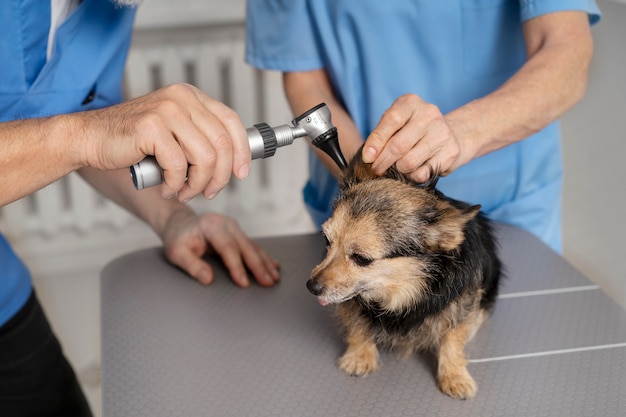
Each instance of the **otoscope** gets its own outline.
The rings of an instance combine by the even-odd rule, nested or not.
[[[248,139],[252,156],[252,159],[267,158],[274,155],[278,147],[289,145],[297,138],[307,136],[311,139],[312,144],[330,156],[341,169],[345,168],[347,164],[339,147],[337,129],[332,123],[330,110],[325,103],[321,103],[292,120],[292,125],[283,125],[271,127],[266,123],[259,123],[247,129]],[[163,183],[163,171],[153,156],[149,156],[129,168],[134,187],[139,190]]]

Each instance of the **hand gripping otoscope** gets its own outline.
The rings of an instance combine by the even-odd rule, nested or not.
[[[347,164],[339,147],[337,129],[331,122],[331,113],[325,103],[321,103],[291,121],[293,126],[285,125],[271,127],[266,123],[259,123],[247,129],[248,139],[252,156],[252,159],[266,158],[274,155],[277,148],[292,144],[294,139],[305,136],[311,138],[312,144],[330,156],[341,169],[345,168]],[[134,187],[139,190],[163,183],[163,171],[153,156],[149,156],[129,168]]]

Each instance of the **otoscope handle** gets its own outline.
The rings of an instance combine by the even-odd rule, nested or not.
[[[285,146],[293,143],[295,138],[306,136],[307,132],[300,127],[291,127],[287,125],[282,125],[275,127],[271,127],[266,123],[259,123],[247,129],[248,140],[251,152],[251,159],[258,159],[270,157],[274,155],[278,147]],[[161,184],[164,180],[162,168],[158,164],[154,156],[147,156],[146,158],[130,167],[131,178],[136,189],[139,190]]]
[[[256,159],[270,157],[275,154],[277,147],[277,141],[273,129],[266,123],[258,123],[252,128],[248,128],[247,132],[251,153],[251,159]]]
[[[130,167],[130,173],[133,184],[136,189],[139,190],[161,184],[164,180],[163,175],[163,171],[157,162],[155,156],[147,156],[146,158]]]
[[[292,121],[293,126],[283,125],[271,127],[266,123],[259,123],[247,129],[247,134],[251,152],[251,159],[267,158],[274,155],[277,148],[293,143],[294,139],[308,135],[312,139],[312,144],[327,153],[343,170],[347,165],[339,146],[336,126],[332,124],[330,111],[325,103],[320,103]],[[131,178],[136,189],[139,190],[161,184],[164,180],[163,171],[153,156],[147,156],[146,158],[130,167]]]

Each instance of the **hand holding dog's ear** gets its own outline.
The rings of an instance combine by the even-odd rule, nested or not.
[[[379,176],[372,168],[371,164],[363,162],[363,154],[362,156],[363,147],[360,147],[348,165],[349,166],[342,171],[342,177],[340,183],[341,188],[345,189],[354,184],[367,180],[373,179]]]
[[[433,173],[439,175],[447,175],[460,165],[461,148],[455,136],[438,107],[426,102],[416,95],[408,94],[398,98],[389,109],[385,111],[378,124],[368,137],[363,148],[363,160],[367,163],[371,163],[374,171],[380,175],[393,165],[402,173],[408,176],[417,183],[423,183],[429,180]]]
[[[438,181],[437,173],[432,170],[428,170],[428,175],[424,181],[418,182],[414,180],[411,176],[402,172],[394,165],[390,166],[386,171],[380,173],[375,170],[372,163],[365,162],[363,153],[364,145],[358,150],[346,169],[342,170],[342,177],[340,183],[341,188],[345,189],[352,185],[365,181],[372,180],[379,177],[384,177],[415,185],[423,185],[433,192]]]

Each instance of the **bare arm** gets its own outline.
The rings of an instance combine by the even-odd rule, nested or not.
[[[107,171],[102,171],[87,167],[81,169],[77,172],[91,185],[106,197],[110,199],[140,219],[144,221],[162,238],[168,219],[177,211],[184,213],[192,213],[191,208],[174,198],[165,199],[161,197],[158,187],[149,188],[139,191],[134,188],[127,169],[123,169]]]
[[[202,257],[206,253],[219,255],[227,268],[234,282],[241,287],[247,287],[249,283],[246,268],[250,270],[258,283],[264,286],[271,286],[280,280],[279,264],[274,260],[259,246],[247,237],[234,219],[212,213],[197,215],[185,204],[174,198],[162,199],[158,188],[150,188],[139,191],[134,189],[127,169],[104,171],[84,167],[79,172],[83,178],[107,197],[148,223],[163,241],[165,255],[169,261],[178,266],[203,284],[210,284],[214,276],[212,268]]]
[[[53,182],[83,165],[83,152],[77,142],[71,147],[72,138],[65,135],[68,119],[62,115],[50,118],[15,121],[0,124],[0,176],[2,183],[0,194],[0,207],[23,197]]]
[[[459,139],[472,150],[473,157],[477,157],[523,139],[537,132],[560,117],[584,96],[586,89],[589,65],[592,57],[593,45],[587,14],[580,12],[562,12],[544,15],[528,21],[523,27],[526,42],[528,61],[521,69],[500,88],[491,94],[447,114],[446,119]]]
[[[223,104],[206,96],[194,87],[181,84],[164,88],[146,96],[104,109],[38,119],[0,123],[0,204],[3,205],[25,196],[75,170],[103,194],[148,223],[162,239],[166,258],[202,283],[209,284],[213,279],[213,270],[202,257],[206,252],[220,255],[234,282],[242,287],[249,286],[246,266],[261,285],[270,286],[279,281],[278,263],[244,234],[235,220],[221,215],[208,213],[198,216],[182,202],[201,192],[209,198],[227,184],[231,171],[240,177],[246,177],[250,154],[246,132],[237,115]],[[161,187],[135,191],[127,168],[146,156],[154,154],[165,171],[165,183]]]
[[[184,201],[202,192],[207,197],[212,197],[227,184],[232,172],[240,178],[247,176],[250,162],[250,152],[245,129],[236,113],[220,102],[205,95],[193,86],[178,84],[163,88],[145,96],[114,106],[96,110],[38,119],[31,119],[0,123],[0,177],[4,185],[0,191],[0,204],[3,205],[29,194],[69,173],[82,167],[90,167],[102,170],[126,168],[141,160],[147,155],[155,155],[164,172],[165,181],[160,190],[164,198],[177,193],[179,200]]]
[[[593,45],[587,14],[583,12],[568,11],[547,14],[530,20],[523,27],[527,50],[527,62],[514,76],[493,93],[462,106],[444,116],[432,104],[426,103],[416,96],[402,96],[387,111],[367,140],[364,151],[365,161],[373,161],[374,170],[381,173],[394,163],[402,171],[408,173],[417,181],[427,181],[431,168],[444,175],[475,158],[521,140],[540,130],[558,118],[583,97],[586,88],[588,69],[593,50]]]

